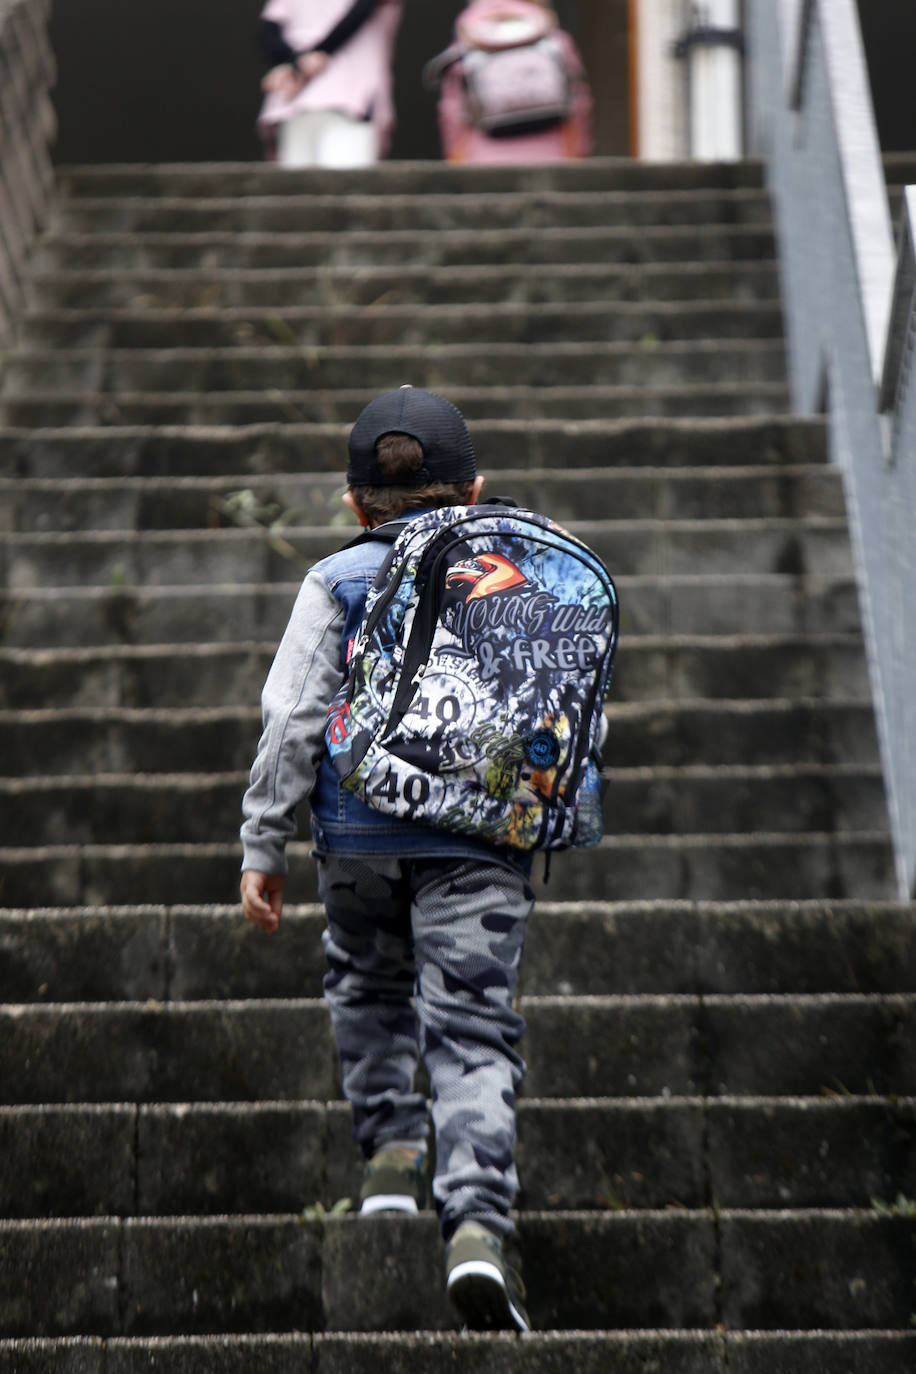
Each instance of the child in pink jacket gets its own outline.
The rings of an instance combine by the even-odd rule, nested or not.
[[[266,96],[257,122],[269,157],[288,167],[320,166],[342,168],[368,165],[387,154],[394,122],[391,72],[396,37],[402,14],[402,0],[268,0],[261,14],[259,40],[269,68],[262,84]]]

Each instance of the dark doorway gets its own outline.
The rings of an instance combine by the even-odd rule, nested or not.
[[[120,0],[55,0],[50,30],[59,66],[54,97],[59,127],[54,159],[59,162],[157,162],[258,160],[262,154],[255,129],[261,67],[254,37],[263,0],[158,0],[154,3],[126,5]],[[554,0],[562,24],[573,34],[583,53],[596,99],[597,152],[624,155],[630,150],[627,120],[627,0]],[[450,42],[454,18],[466,0],[406,0],[395,69],[398,126],[391,155],[400,158],[418,159],[439,157],[434,97],[423,90],[420,75],[424,62]]]
[[[916,6],[896,0],[858,0],[859,15],[866,52],[880,145],[883,151],[909,151],[916,147],[916,114],[914,110],[912,67],[913,55],[916,50]]]

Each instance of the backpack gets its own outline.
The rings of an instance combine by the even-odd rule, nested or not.
[[[507,137],[549,129],[566,121],[572,113],[573,90],[565,52],[555,33],[556,15],[524,0],[476,0],[456,20],[457,41],[425,66],[423,76],[427,89],[436,89],[444,72],[457,64],[460,68],[468,120],[487,135]]]
[[[410,520],[396,532],[385,526],[368,536],[394,539],[367,599],[364,619],[349,656],[348,677],[328,710],[326,748],[342,784],[377,811],[526,851],[598,842],[601,834],[596,752],[617,643],[619,615],[616,589],[606,566],[587,546],[547,518],[529,510],[494,504],[434,509]]]
[[[469,48],[462,57],[462,72],[471,122],[492,137],[504,137],[536,132],[557,126],[569,118],[571,112],[572,88],[561,48],[552,34],[533,42],[497,50]]]

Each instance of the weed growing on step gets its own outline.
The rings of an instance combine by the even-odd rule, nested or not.
[[[137,611],[136,598],[129,592],[126,567],[121,563],[116,563],[110,571],[108,594],[102,604],[101,611],[104,622],[109,626],[117,641],[123,643],[133,643],[135,636],[134,629]]]
[[[595,1200],[599,1206],[613,1212],[623,1211],[627,1210],[627,1204],[620,1196],[613,1182],[606,1171],[602,1169],[599,1189],[595,1195]]]
[[[821,1095],[828,1098],[835,1099],[852,1099],[856,1095],[839,1080],[835,1078],[834,1082],[835,1086],[831,1086],[826,1084],[821,1087]]]
[[[263,531],[272,549],[281,556],[304,566],[304,561],[290,543],[280,535],[280,530],[296,524],[306,513],[303,508],[285,508],[278,502],[263,498],[249,488],[226,493],[224,497],[215,500],[215,508],[219,515],[240,527]]]
[[[881,1216],[901,1218],[916,1220],[916,1200],[908,1198],[905,1194],[899,1191],[896,1198],[891,1204],[878,1198],[871,1198],[872,1209]]]
[[[305,1223],[316,1222],[322,1222],[328,1217],[343,1215],[352,1211],[352,1200],[347,1197],[338,1200],[328,1209],[319,1201],[304,1207],[300,1215],[300,1220]]]

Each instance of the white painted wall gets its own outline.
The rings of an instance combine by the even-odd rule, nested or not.
[[[652,161],[680,160],[688,157],[689,135],[686,64],[673,56],[673,47],[684,31],[686,20],[685,0],[639,0],[636,10],[636,21],[638,26],[636,67],[638,135],[638,157]]]
[[[677,59],[672,51],[691,23],[695,7],[693,0],[636,0],[636,22],[638,27],[636,72],[638,124],[637,156],[652,161],[694,158],[707,161],[739,159],[743,154],[743,78],[741,54],[734,48],[722,45],[693,47],[686,58]],[[740,25],[740,0],[698,0],[703,22],[714,28],[733,29]],[[796,4],[799,0],[781,0],[785,4]]]

